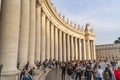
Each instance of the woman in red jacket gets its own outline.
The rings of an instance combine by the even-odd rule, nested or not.
[[[118,67],[118,70],[114,70],[115,75],[116,79],[116,80],[120,80],[120,67]]]

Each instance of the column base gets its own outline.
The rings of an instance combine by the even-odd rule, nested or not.
[[[21,69],[25,68],[25,65],[20,65],[19,68],[19,70],[23,70]]]
[[[30,68],[36,67],[36,65],[31,63],[29,65]]]
[[[0,80],[18,80],[19,74],[20,73],[17,69],[16,71],[10,71],[2,72],[1,77],[1,79]]]

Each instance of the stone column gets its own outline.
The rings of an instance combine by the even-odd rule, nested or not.
[[[67,35],[67,61],[70,61],[70,37],[71,36]]]
[[[35,42],[36,40],[35,45],[35,62],[40,61],[40,48],[41,44],[40,46],[41,36],[41,19],[40,21],[41,17],[41,7],[39,3],[37,3],[36,8],[36,38]]]
[[[47,27],[46,28],[47,32],[46,32],[47,34],[46,41],[47,39],[46,43],[47,41],[46,52],[46,59],[50,60],[48,59],[50,59],[50,21],[51,20],[47,19]]]
[[[94,58],[93,51],[93,47],[91,39],[90,41],[90,52],[91,60],[95,59]]]
[[[66,61],[66,33],[63,33],[63,50],[64,52],[63,53],[64,61]]]
[[[45,32],[46,34],[46,28],[45,30],[46,24],[46,16],[44,12],[42,12],[42,34],[41,38],[42,36],[41,45],[41,55],[40,55],[42,63],[45,59],[45,55],[46,51],[45,52],[46,46],[44,45],[46,45],[45,41],[46,42]]]
[[[78,60],[78,42],[76,37],[75,40],[75,59]]]
[[[79,50],[78,55],[79,56],[78,59],[81,60],[82,60],[82,56],[81,47],[81,40],[80,38],[78,44],[79,42],[79,48],[78,52]]]
[[[62,32],[63,31],[59,30],[59,56],[58,54],[59,58],[58,56],[59,61],[62,61]]]
[[[95,61],[96,59],[96,54],[95,47],[95,43],[93,39],[93,51]]]
[[[53,60],[54,56],[54,26],[55,25],[51,24],[51,57]]]
[[[86,56],[89,61],[91,59],[90,54],[90,43],[88,39],[86,42],[86,50],[87,56]]]
[[[1,11],[1,7],[2,3],[1,5],[2,1],[3,0],[0,0],[0,13]]]
[[[71,38],[71,60],[74,60],[74,43],[73,40],[74,42],[72,35]]]
[[[20,32],[19,41],[18,56],[18,63],[20,63],[20,64],[19,68],[22,69],[24,67],[28,60],[28,49],[29,35],[29,21],[30,17],[29,19],[30,14],[29,10],[30,10],[29,6],[30,8],[30,0],[21,0],[21,13],[20,28]]]
[[[83,41],[83,53],[82,53],[85,61],[87,59],[86,56],[86,47],[85,43],[86,45],[84,38]]]
[[[0,64],[4,65],[3,66],[2,73],[1,80],[18,80],[18,74],[19,72],[16,67],[17,65],[18,45],[19,39],[19,35],[20,19],[20,9],[21,1],[19,0],[3,0],[2,5],[2,7],[0,15],[1,16],[0,19]]]
[[[36,12],[35,14],[36,10],[36,0],[30,0],[30,28],[29,32],[30,30],[29,35],[29,44],[28,55],[28,59],[30,66],[36,66],[34,65],[35,55],[35,37],[36,23]]]
[[[55,59],[58,60],[58,28],[55,28]]]

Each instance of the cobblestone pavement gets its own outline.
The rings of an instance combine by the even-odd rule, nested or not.
[[[50,71],[46,77],[46,79],[44,80],[63,80],[61,78],[61,74],[60,70],[56,69],[54,69]],[[65,79],[65,80],[69,80],[68,77],[67,73]]]
[[[45,80],[63,80],[61,79],[61,71],[56,69],[52,69],[50,72],[49,71],[45,79]],[[67,72],[65,76],[65,80],[69,80],[69,78],[67,74]],[[81,80],[85,80],[85,78],[82,76],[82,79]],[[75,80],[75,79],[72,79]],[[74,78],[76,78],[74,77]],[[93,80],[93,79],[92,80]]]
[[[52,69],[47,75],[45,80],[63,80],[61,78],[61,74],[60,70]],[[66,72],[65,80],[69,80],[69,78]],[[82,76],[82,80],[85,80],[84,76],[83,78]]]

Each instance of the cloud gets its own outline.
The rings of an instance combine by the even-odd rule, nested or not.
[[[120,34],[120,21],[119,23],[120,19],[120,10],[118,10],[120,7],[119,2],[120,4],[120,0],[91,0],[93,1],[89,0],[80,0],[72,1],[74,0],[69,0],[69,2],[66,0],[52,0],[56,2],[55,3],[59,12],[62,12],[62,14],[66,15],[69,19],[76,23],[81,25],[81,26],[86,24],[88,21],[91,25],[91,27],[93,27],[96,34],[96,42],[97,44],[104,43],[113,43],[114,40],[117,39],[117,38]]]

